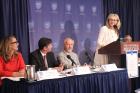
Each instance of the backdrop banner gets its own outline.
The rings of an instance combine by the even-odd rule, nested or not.
[[[102,0],[30,0],[29,17],[29,24],[30,50],[31,52],[37,48],[38,48],[38,40],[42,37],[48,37],[52,39],[53,41],[53,50],[56,54],[60,52],[63,48],[63,41],[65,37],[70,37],[74,39],[75,41],[74,51],[78,53],[79,55],[83,55],[83,53],[87,55],[87,53],[84,53],[87,48],[89,52],[90,51],[88,55],[92,55],[95,50],[96,46],[96,42],[98,35],[99,28],[103,25],[103,9]]]

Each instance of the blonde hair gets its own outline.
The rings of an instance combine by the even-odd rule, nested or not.
[[[118,29],[119,30],[121,26],[120,18],[119,18],[118,14],[112,13],[110,13],[107,18],[106,22],[106,26],[109,27],[110,27],[109,24],[109,19],[112,19],[110,18],[115,17],[117,20],[117,25],[116,25]]]
[[[2,42],[1,41],[0,49],[1,53],[0,51],[0,55],[4,58],[5,62],[6,62],[11,59],[12,56],[17,56],[18,52],[17,54],[17,51],[13,51],[15,52],[11,55],[10,55],[13,50],[11,49],[10,45],[12,41],[12,38],[15,38],[15,36],[9,36],[5,38],[4,38]]]

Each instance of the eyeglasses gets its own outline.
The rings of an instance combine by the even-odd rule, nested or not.
[[[18,41],[14,41],[16,42],[12,42],[9,44],[18,44]]]

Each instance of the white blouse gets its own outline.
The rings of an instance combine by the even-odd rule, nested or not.
[[[100,49],[100,48],[105,46],[117,40],[118,38],[118,36],[116,32],[114,31],[116,30],[111,29],[106,26],[102,26],[104,27],[100,27],[102,28],[100,29],[98,38],[97,42],[97,46],[95,55],[94,60],[94,65],[101,65],[109,63],[108,62],[108,56],[104,54],[98,54],[98,49]]]
[[[111,43],[117,40],[118,38],[118,36],[116,32],[114,31],[116,30],[110,29],[106,26],[102,26],[104,27],[100,27],[102,28],[100,29],[98,38],[97,43],[97,49],[98,49]]]

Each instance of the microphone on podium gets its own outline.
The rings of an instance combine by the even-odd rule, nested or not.
[[[120,35],[119,29],[118,29],[117,25],[115,25],[113,26],[117,34]],[[119,35],[119,37],[120,37],[120,36]]]
[[[118,31],[119,30],[117,26],[118,25],[115,25],[113,26],[116,31]]]
[[[70,55],[67,55],[67,58],[71,60],[72,64],[73,67],[75,63],[76,66],[76,64],[73,59],[72,59]]]

